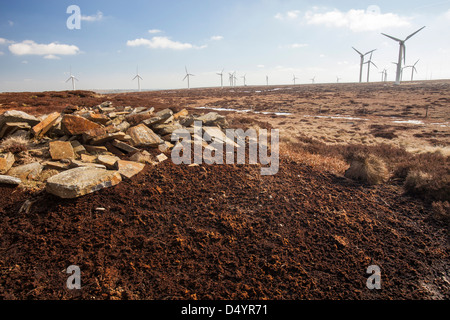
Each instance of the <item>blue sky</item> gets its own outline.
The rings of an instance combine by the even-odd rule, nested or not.
[[[292,84],[294,75],[297,83],[309,83],[314,76],[316,83],[336,82],[338,76],[341,82],[357,82],[359,75],[359,58],[352,46],[363,52],[375,49],[372,60],[378,68],[371,67],[371,81],[381,81],[380,71],[387,68],[389,81],[394,80],[395,65],[398,55],[398,43],[380,34],[384,32],[398,38],[404,38],[423,26],[427,27],[406,42],[406,64],[410,65],[417,61],[415,79],[429,79],[450,78],[450,1],[424,1],[420,0],[396,1],[323,1],[257,0],[229,0],[109,1],[59,0],[0,2],[0,91],[35,91],[72,89],[70,82],[66,83],[71,68],[74,76],[79,80],[76,84],[77,89],[137,89],[137,81],[132,81],[138,65],[142,77],[141,88],[146,89],[186,88],[187,82],[183,81],[185,65],[194,76],[190,80],[191,87],[218,86],[221,79],[216,73],[224,69],[224,84],[229,86],[228,73],[236,71],[238,85],[242,85],[246,74],[246,85],[263,85],[268,74],[270,84]],[[81,11],[81,29],[69,29],[66,22],[71,15],[66,12],[69,5],[77,5]],[[411,69],[406,69],[404,79],[410,79]]]

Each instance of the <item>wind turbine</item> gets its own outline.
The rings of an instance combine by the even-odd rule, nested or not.
[[[137,72],[136,76],[132,79],[133,82],[136,78],[138,81],[138,90],[140,93],[141,89],[140,84],[140,80],[143,80],[141,76],[140,77],[138,70],[138,66],[137,68]]]
[[[183,81],[187,78],[188,89],[190,89],[190,76],[195,76],[195,75],[188,73],[187,67],[185,65],[186,74],[184,78],[183,77]]]
[[[410,67],[412,68],[411,77],[411,81],[413,81],[413,76],[415,71],[417,74],[417,68],[416,70],[415,66],[419,61],[420,59],[416,61],[413,65],[409,66],[406,67]]]
[[[243,78],[244,84],[245,87],[246,85],[246,74],[243,76],[240,77]]]
[[[371,64],[375,66],[377,69],[378,67],[372,62],[371,58],[372,60],[372,57],[373,51],[370,55],[370,57],[368,61],[364,63],[367,63],[368,67],[367,65],[367,82],[369,82],[370,66]]]
[[[392,36],[382,33],[381,34],[389,38],[398,42],[399,44],[399,54],[397,68],[396,79],[395,84],[399,85],[400,84],[400,80],[402,68],[402,59],[404,64],[405,63],[406,55],[406,51],[405,42],[417,33],[422,30],[425,26],[411,34],[403,40],[401,40]]]
[[[361,84],[362,80],[362,74],[363,70],[364,58],[367,54],[371,53],[376,50],[376,49],[369,51],[364,54],[359,51],[353,47],[352,47],[360,56],[360,72],[359,81]]]
[[[223,88],[223,71],[225,70],[223,70],[219,73],[215,73],[220,76],[221,80],[221,88]]]
[[[381,78],[381,82],[385,82],[387,77],[387,71],[385,67],[383,70],[378,73],[381,73],[382,74]]]
[[[313,85],[315,82],[315,76],[309,80],[313,81],[312,82]]]
[[[233,85],[236,86],[237,81],[236,72],[236,70],[233,74]]]
[[[295,85],[296,84],[295,80],[298,79],[294,74],[293,77],[293,84]]]
[[[269,78],[267,74],[266,76],[266,84],[268,87],[269,83]]]
[[[230,87],[233,86],[233,74],[231,73],[229,73],[229,77]]]
[[[338,84],[341,79],[340,77],[336,76],[337,82]]]
[[[72,87],[73,89],[71,90],[75,90],[75,84],[74,80],[79,81],[77,78],[72,75],[71,68],[70,69],[70,76],[66,81],[66,83],[71,80],[72,80]]]

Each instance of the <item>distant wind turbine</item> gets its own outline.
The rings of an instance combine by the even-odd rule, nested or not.
[[[386,34],[382,33],[381,34],[389,38],[398,42],[399,44],[399,53],[397,66],[397,70],[395,84],[399,85],[401,80],[400,81],[402,69],[402,59],[404,64],[405,63],[406,55],[406,51],[405,42],[424,28],[425,28],[425,26],[411,34],[403,40],[394,37]]]
[[[362,80],[362,74],[363,70],[364,58],[367,54],[371,53],[376,50],[376,49],[369,51],[365,53],[364,54],[359,51],[353,47],[352,47],[360,56],[360,70],[359,81],[361,84]]]
[[[371,64],[377,68],[379,68],[372,62],[371,58],[372,60],[372,57],[373,51],[370,55],[370,57],[368,61],[364,63],[367,64],[367,82],[369,82],[370,66]]]
[[[243,76],[240,77],[243,78],[244,86],[246,86],[246,74]]]
[[[70,76],[66,81],[66,83],[71,80],[72,82],[72,90],[75,90],[75,82],[73,81],[77,80],[75,81],[80,81],[77,78],[72,75],[72,72],[70,67]]]
[[[310,79],[314,85],[315,81],[315,75],[314,77]]]
[[[415,71],[417,74],[417,69],[415,67],[417,63],[418,63],[420,59],[416,61],[413,65],[409,66],[406,67],[410,67],[412,69],[411,74],[411,81],[413,81],[413,76]]]
[[[266,84],[268,87],[269,83],[269,78],[267,74],[266,76]]]
[[[236,70],[233,74],[233,85],[236,86],[237,81],[236,72]]]
[[[141,89],[140,84],[140,80],[143,80],[141,76],[139,74],[138,68],[137,66],[137,71],[136,75],[132,80],[133,82],[136,78],[138,81],[138,90],[140,93]]]
[[[336,75],[337,83],[339,83],[339,81],[343,78],[341,78],[337,76]]]
[[[387,71],[385,67],[383,70],[378,73],[381,73],[381,82],[385,82],[387,77]]]
[[[221,79],[221,88],[223,88],[223,71],[225,70],[223,70],[219,73],[216,74],[219,75]]]
[[[229,77],[230,87],[233,86],[233,74],[231,73],[229,73]]]
[[[188,89],[190,89],[190,76],[196,76],[194,75],[189,73],[186,66],[185,67],[186,74],[184,78],[183,77],[183,82],[186,78],[187,79]]]
[[[294,74],[293,77],[293,82],[294,86],[296,83],[296,79],[298,79]]]

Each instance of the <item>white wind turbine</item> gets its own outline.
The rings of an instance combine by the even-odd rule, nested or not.
[[[341,78],[337,76],[336,75],[337,83],[339,83],[339,81],[343,78]]]
[[[141,76],[140,76],[138,71],[138,67],[137,66],[137,71],[136,75],[132,80],[133,82],[136,78],[138,81],[138,90],[140,93],[141,89],[140,84],[140,80],[143,80]]]
[[[414,64],[410,66],[406,66],[406,67],[410,67],[412,69],[411,74],[411,81],[413,81],[413,76],[415,71],[417,74],[417,69],[415,67],[417,63],[418,63],[420,59],[418,60],[414,63]]]
[[[223,73],[224,69],[219,73],[215,73],[220,76],[221,80],[221,88],[223,88]]]
[[[269,78],[267,74],[266,76],[266,84],[268,87],[269,83]]]
[[[313,85],[315,82],[315,76],[309,80],[313,81],[312,82]]]
[[[296,83],[296,79],[298,79],[295,75],[294,73],[293,78],[293,82],[294,86]]]
[[[77,78],[72,75],[72,72],[70,67],[70,76],[66,81],[66,83],[71,80],[72,82],[72,90],[75,90],[75,80],[78,81],[80,81]]]
[[[243,74],[245,75],[240,77],[243,78],[243,82],[245,87],[246,85],[246,74]]]
[[[376,50],[376,49],[369,51],[365,53],[364,54],[359,51],[353,47],[352,47],[360,56],[360,70],[359,81],[361,84],[362,80],[362,74],[363,70],[364,58],[367,54],[371,53]]]
[[[368,61],[364,63],[367,64],[367,82],[369,82],[370,66],[371,64],[377,68],[378,70],[378,67],[373,63],[371,59],[372,59],[372,57],[373,51],[370,55],[370,57]]]
[[[196,76],[194,75],[189,73],[186,66],[185,67],[186,74],[184,78],[183,77],[183,82],[186,78],[187,80],[188,89],[190,89],[190,76]]]
[[[389,38],[398,42],[399,44],[399,54],[397,66],[397,70],[395,84],[399,85],[401,80],[402,64],[402,59],[404,64],[405,63],[406,55],[406,51],[405,42],[424,28],[425,28],[425,26],[411,34],[403,40],[394,37],[386,34],[382,33],[381,34]]]

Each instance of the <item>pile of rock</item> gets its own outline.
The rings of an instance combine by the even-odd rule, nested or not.
[[[0,116],[0,184],[18,185],[26,181],[39,179],[44,169],[55,173],[45,178],[45,190],[62,198],[75,198],[119,183],[125,178],[130,178],[143,170],[146,164],[155,165],[169,158],[165,155],[174,145],[170,142],[171,134],[178,129],[190,127],[197,120],[208,126],[223,128],[227,126],[226,118],[213,112],[199,116],[190,115],[186,109],[176,113],[169,109],[154,112],[154,108],[136,107],[114,107],[111,102],[105,102],[100,105],[89,108],[67,107],[62,113],[56,112],[38,117],[33,116],[21,111],[10,110]],[[25,161],[15,161],[25,153],[29,156]],[[145,149],[149,148],[155,151],[154,155]],[[25,142],[25,148],[16,145]]]

